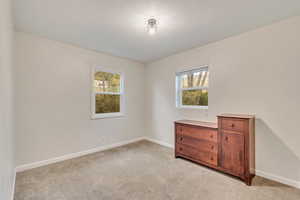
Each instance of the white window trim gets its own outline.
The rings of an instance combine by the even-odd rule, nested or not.
[[[177,108],[188,109],[208,109],[208,106],[204,106],[186,105],[182,105],[182,91],[187,90],[194,90],[205,89],[208,91],[209,91],[209,87],[201,87],[185,88],[181,88],[180,85],[180,76],[183,74],[191,74],[196,72],[205,71],[209,71],[208,68],[208,66],[204,66],[194,69],[185,71],[177,72],[176,75],[176,106]]]
[[[94,119],[112,118],[116,118],[125,116],[125,97],[124,82],[125,76],[123,72],[121,72],[105,68],[106,67],[97,66],[96,67],[92,67],[91,74],[91,118]],[[100,71],[110,73],[119,74],[120,76],[120,92],[95,92],[94,89],[94,76],[97,71]],[[95,107],[95,98],[96,94],[116,94],[120,95],[120,112],[108,113],[103,113],[99,114],[95,113],[96,108]]]

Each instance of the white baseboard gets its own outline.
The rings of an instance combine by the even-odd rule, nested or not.
[[[46,160],[36,162],[22,165],[16,167],[16,172],[20,172],[35,168],[51,164],[74,158],[79,157],[90,154],[102,151],[107,150],[118,147],[143,140],[145,140],[145,138],[144,137],[140,137],[134,139],[116,143],[109,145],[98,147],[88,150],[75,153],[68,154],[63,156],[53,158]]]
[[[172,148],[174,149],[174,145],[170,144],[166,142],[161,141],[147,137],[144,139],[154,143],[167,147]]]
[[[256,174],[257,175],[265,178],[268,179],[284,184],[294,187],[299,188],[300,190],[300,182],[295,180],[290,179],[280,176],[276,175],[266,172],[259,170],[255,170]]]

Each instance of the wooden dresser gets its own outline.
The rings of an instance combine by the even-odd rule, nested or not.
[[[222,114],[218,116],[218,123],[185,120],[175,121],[175,157],[182,157],[198,163],[235,176],[243,180],[247,185],[251,185],[252,178],[255,176],[255,146],[254,135],[255,119],[253,115]]]

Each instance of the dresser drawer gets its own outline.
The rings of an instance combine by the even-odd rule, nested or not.
[[[181,136],[186,136],[191,137],[197,139],[205,140],[207,141],[216,142],[218,141],[217,134],[217,130],[213,129],[197,127],[189,126],[181,126],[179,125],[176,130],[177,131],[176,133]]]
[[[211,142],[203,140],[194,139],[194,138],[183,135],[177,135],[176,140],[177,143],[189,146],[194,148],[200,151],[202,151],[216,153],[218,152],[218,144],[214,142]]]
[[[227,130],[238,131],[242,131],[240,132],[244,131],[244,127],[245,121],[243,120],[236,119],[232,119],[222,118],[221,121],[221,128]]]
[[[180,154],[187,157],[192,159],[195,160],[207,163],[213,165],[217,166],[217,154],[215,153],[200,151],[192,147],[185,145],[176,143],[176,151]]]

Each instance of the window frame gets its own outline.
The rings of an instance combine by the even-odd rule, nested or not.
[[[125,115],[125,99],[124,82],[125,76],[123,72],[118,71],[106,68],[107,67],[97,66],[96,67],[92,67],[91,74],[91,118],[94,119],[112,118],[116,118],[121,117]],[[95,73],[99,71],[108,73],[119,74],[120,76],[120,91],[118,92],[96,92],[94,89],[94,87]],[[96,104],[96,95],[99,94],[105,94],[120,95],[120,112],[104,113],[97,114],[96,111],[96,107],[95,102]]]
[[[207,90],[209,96],[209,84],[208,82],[208,86],[201,87],[183,88],[181,88],[180,84],[182,75],[188,74],[192,74],[196,72],[200,72],[205,71],[209,72],[209,67],[207,66],[202,66],[204,67],[194,68],[196,69],[187,70],[179,72],[176,73],[176,107],[179,108],[199,109],[208,109],[208,105],[206,106],[187,105],[182,105],[182,91],[189,90],[199,90],[203,89]]]

